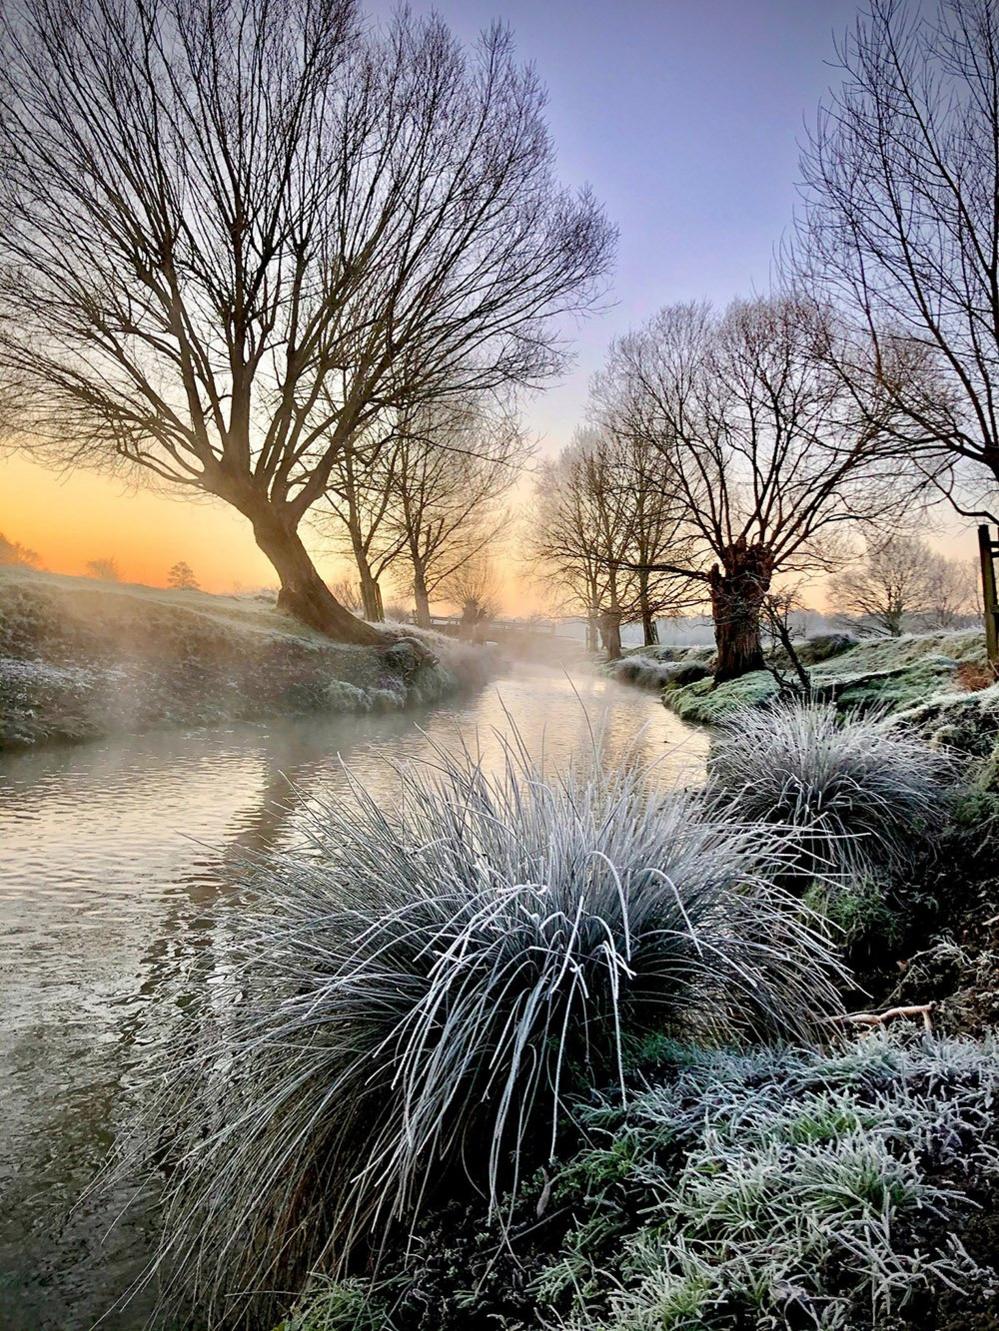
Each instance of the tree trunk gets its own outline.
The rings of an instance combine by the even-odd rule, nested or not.
[[[364,616],[367,621],[378,624],[384,620],[384,614],[381,590],[377,581],[373,578],[368,569],[359,564],[360,586]]]
[[[648,593],[649,574],[644,571],[639,574],[639,599],[644,645],[648,646],[657,644],[659,640],[658,631],[655,615],[651,608]]]
[[[599,640],[597,616],[595,611],[591,611],[586,620],[586,647],[588,651],[595,652],[599,649]]]
[[[418,566],[414,569],[414,578],[415,622],[418,627],[431,628],[429,597],[422,568]]]
[[[355,527],[351,526],[350,533],[353,552],[358,572],[364,618],[369,622],[377,623],[384,621],[384,613],[380,588],[376,579],[372,573],[361,534]]]
[[[295,528],[285,521],[269,506],[249,514],[258,546],[271,562],[280,579],[278,605],[312,628],[336,641],[364,645],[383,645],[389,640],[386,636],[353,615],[337,601],[319,575]]]
[[[710,571],[709,580],[717,652],[714,680],[716,685],[765,667],[760,628],[761,608],[770,585],[773,572],[773,560],[769,550],[761,545],[750,546],[741,539],[724,551],[722,568],[716,563]]]
[[[604,613],[600,622],[601,631],[608,661],[618,660],[622,655],[621,634],[621,611],[613,609]]]

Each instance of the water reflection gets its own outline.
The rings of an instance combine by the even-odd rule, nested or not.
[[[75,1331],[92,1325],[134,1275],[149,1249],[151,1224],[140,1209],[104,1239],[121,1197],[73,1206],[126,1116],[142,1051],[225,962],[206,923],[208,909],[221,893],[231,893],[240,859],[295,844],[302,819],[291,793],[344,788],[343,761],[376,795],[390,800],[396,777],[390,762],[427,757],[434,745],[454,747],[458,733],[492,765],[500,762],[509,713],[530,750],[556,771],[591,751],[591,728],[603,730],[605,762],[615,765],[632,753],[666,782],[698,779],[707,742],[666,713],[652,697],[590,675],[577,678],[526,666],[470,699],[423,714],[276,721],[266,726],[164,734],[3,757],[0,761],[0,1106],[5,1149],[0,1155],[0,1325],[8,1331]],[[110,1331],[141,1327],[148,1310],[141,1299],[102,1324]]]

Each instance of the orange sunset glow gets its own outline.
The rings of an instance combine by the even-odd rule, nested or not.
[[[83,574],[90,559],[115,556],[124,580],[164,586],[168,569],[179,559],[188,561],[205,590],[220,592],[275,583],[273,570],[255,546],[248,523],[222,502],[182,495],[176,498],[112,477],[84,471],[62,474],[16,455],[0,461],[0,531],[38,552],[46,569],[65,574]]]

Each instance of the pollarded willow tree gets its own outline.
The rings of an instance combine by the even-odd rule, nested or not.
[[[715,676],[718,683],[764,666],[760,629],[761,608],[775,578],[810,569],[828,569],[838,561],[847,524],[885,523],[903,510],[911,491],[885,443],[889,406],[873,393],[861,412],[855,395],[832,364],[828,349],[839,333],[831,319],[810,303],[777,299],[734,302],[721,317],[702,304],[666,307],[645,328],[616,342],[595,389],[595,408],[609,434],[656,448],[665,466],[670,493],[680,497],[698,562],[655,561],[651,567],[699,582],[710,597],[718,652]]]
[[[804,284],[852,315],[865,336],[850,345],[868,349],[868,354],[842,357],[841,367],[862,401],[870,397],[870,381],[881,378],[882,361],[902,344],[923,361],[927,374],[894,376],[881,387],[890,391],[896,439],[962,512],[999,521],[995,498],[966,503],[961,484],[965,470],[995,492],[999,479],[999,9],[993,0],[946,0],[935,10],[898,0],[871,0],[869,10],[840,45],[839,60],[844,76],[840,91],[821,109],[816,129],[803,155],[804,203],[794,256]]]
[[[0,23],[0,131],[4,225],[0,232],[0,360],[21,394],[20,438],[57,461],[134,469],[172,487],[219,497],[244,515],[279,576],[283,604],[319,630],[348,641],[378,641],[378,631],[348,615],[321,581],[299,533],[302,521],[324,492],[341,449],[380,414],[454,394],[543,381],[564,363],[554,324],[560,314],[587,308],[612,253],[613,232],[589,194],[570,195],[555,181],[542,90],[533,71],[516,64],[508,32],[495,27],[467,54],[440,21],[401,14],[381,31],[364,24],[352,0],[79,0],[11,0]]]

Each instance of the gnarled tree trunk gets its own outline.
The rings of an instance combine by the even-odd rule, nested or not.
[[[389,640],[387,636],[352,614],[336,600],[316,569],[294,525],[285,519],[270,505],[261,505],[249,513],[257,545],[270,561],[277,572],[280,582],[278,605],[312,628],[336,641],[364,645],[383,645]]]
[[[773,575],[773,557],[768,548],[761,545],[749,545],[742,537],[724,551],[722,564],[713,566],[708,574],[717,651],[714,680],[716,685],[764,667],[760,625],[761,609]]]

